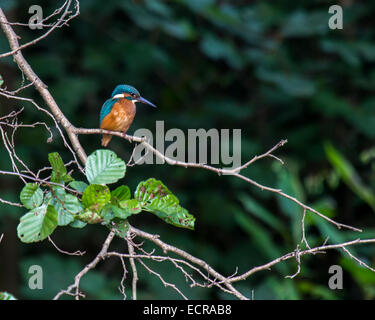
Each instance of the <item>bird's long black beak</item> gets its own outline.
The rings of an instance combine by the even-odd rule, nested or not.
[[[150,105],[152,107],[157,108],[155,105],[146,99],[142,97],[138,97],[137,100],[137,102],[139,102]]]

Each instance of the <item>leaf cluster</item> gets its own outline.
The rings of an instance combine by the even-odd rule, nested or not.
[[[126,185],[121,185],[111,190],[108,185],[116,183],[126,175],[126,163],[111,150],[97,150],[88,157],[85,169],[87,182],[75,179],[69,175],[62,159],[58,153],[50,153],[48,157],[52,170],[50,182],[43,182],[42,186],[37,183],[27,183],[23,188],[20,194],[20,199],[25,208],[30,210],[20,218],[20,222],[17,228],[18,236],[25,243],[41,241],[49,237],[58,226],[69,226],[75,228],[82,228],[89,224],[102,224],[115,231],[118,236],[125,237],[128,230],[128,218],[144,211],[152,213],[167,223],[183,228],[194,229],[195,218],[184,208],[180,206],[178,198],[160,181],[153,178],[148,179],[139,183],[132,198],[130,188]]]

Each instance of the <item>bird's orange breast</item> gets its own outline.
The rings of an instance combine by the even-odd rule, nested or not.
[[[126,132],[129,128],[134,119],[136,112],[136,108],[134,103],[126,99],[121,99],[115,103],[112,109],[108,115],[104,117],[101,123],[101,128],[106,130],[121,131]]]

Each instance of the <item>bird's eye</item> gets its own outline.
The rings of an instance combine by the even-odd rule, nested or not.
[[[134,93],[130,93],[131,97],[136,97],[136,94]]]

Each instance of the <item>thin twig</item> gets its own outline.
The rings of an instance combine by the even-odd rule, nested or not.
[[[38,110],[43,112],[51,118],[60,134],[66,148],[71,152],[74,160],[69,163],[76,163],[80,171],[85,173],[79,161],[84,165],[87,158],[86,153],[78,138],[79,134],[110,134],[118,136],[132,143],[138,143],[146,148],[146,153],[151,152],[158,158],[171,165],[209,170],[220,175],[231,175],[244,181],[262,190],[269,191],[294,202],[303,209],[302,224],[302,241],[306,246],[306,250],[300,250],[298,244],[295,250],[265,264],[250,269],[242,274],[237,275],[238,269],[231,275],[225,276],[215,270],[205,261],[196,257],[181,249],[164,242],[156,235],[148,233],[130,226],[127,237],[128,249],[128,254],[107,251],[115,235],[114,230],[109,233],[96,257],[77,274],[72,285],[56,294],[55,300],[66,294],[78,299],[86,296],[79,291],[80,280],[83,276],[96,267],[100,260],[117,255],[120,259],[124,270],[119,289],[125,299],[126,297],[124,284],[127,272],[124,258],[129,259],[133,274],[132,283],[133,300],[137,298],[137,288],[138,274],[135,263],[135,259],[150,272],[158,277],[165,286],[171,287],[184,298],[188,299],[175,284],[166,282],[161,274],[152,269],[144,263],[143,259],[150,259],[157,262],[170,261],[176,269],[180,270],[191,287],[197,286],[209,288],[216,285],[222,291],[233,295],[240,299],[249,299],[232,285],[236,282],[242,281],[259,271],[268,270],[276,264],[289,259],[295,258],[297,262],[297,270],[294,274],[286,277],[293,278],[301,272],[301,256],[310,254],[323,253],[327,250],[334,249],[341,249],[360,265],[375,272],[375,270],[350,252],[347,247],[358,244],[375,243],[375,239],[359,239],[337,244],[327,244],[328,237],[321,246],[311,248],[307,242],[305,230],[305,220],[306,212],[311,212],[339,228],[344,228],[361,232],[361,229],[340,223],[331,219],[293,197],[278,189],[265,186],[241,174],[241,170],[245,169],[259,160],[269,157],[283,163],[274,153],[288,141],[283,139],[263,154],[255,156],[240,166],[232,169],[218,168],[205,164],[180,161],[167,157],[156,149],[144,138],[130,136],[122,133],[98,129],[91,129],[77,128],[71,124],[59,107],[44,83],[35,73],[23,56],[22,50],[34,44],[50,35],[52,31],[65,25],[79,14],[79,1],[75,0],[75,13],[69,9],[73,0],[65,0],[63,5],[42,21],[42,25],[51,28],[41,36],[23,45],[19,45],[17,36],[11,26],[23,24],[9,22],[0,7],[0,23],[10,45],[11,51],[0,54],[0,58],[12,55],[22,74],[22,84],[18,89],[11,91],[0,89],[0,94],[8,98],[30,103]],[[45,122],[38,122],[30,125],[17,123],[17,117],[24,109],[20,109],[0,118],[0,126],[4,125],[14,129],[10,137],[0,127],[4,145],[8,152],[12,163],[14,172],[0,171],[0,174],[13,175],[20,177],[26,184],[27,180],[35,181],[49,186],[58,185],[73,193],[77,191],[56,183],[49,182],[49,177],[44,179],[38,178],[40,173],[51,168],[45,167],[36,174],[16,155],[14,137],[16,130],[20,127],[32,127],[36,125],[44,125],[49,132],[52,140],[52,131]],[[38,90],[49,110],[38,105],[34,100],[16,95],[29,86],[33,86]],[[155,249],[149,252],[142,248],[143,242],[137,244],[133,242],[133,235],[153,242],[155,246],[161,248],[165,256],[155,254]],[[83,255],[80,251],[72,253],[61,250],[48,236],[49,240],[59,252],[72,255]],[[22,208],[22,204],[14,203],[0,198],[0,202]],[[202,277],[205,282],[201,283],[195,280],[190,271]],[[50,18],[62,14],[55,23],[45,24]],[[60,125],[64,129],[70,140],[71,146],[66,139]],[[130,167],[135,150],[134,148],[128,163]],[[17,162],[23,166],[22,170],[17,169]],[[170,257],[169,253],[177,255],[179,258]],[[5,235],[0,234],[0,243]],[[253,289],[250,297],[254,299]],[[144,253],[138,255],[136,251]],[[30,82],[25,84],[27,78]]]
[[[75,3],[76,10],[75,14],[72,15],[66,19],[65,19],[68,14],[71,13],[69,10],[72,0],[67,0],[64,5],[65,6],[65,10],[62,15],[58,20],[49,30],[39,37],[31,41],[20,46],[17,46],[17,48],[12,48],[12,50],[8,52],[1,54],[0,55],[0,59],[9,56],[14,55],[19,52],[19,51],[24,49],[35,44],[41,40],[45,38],[50,34],[57,28],[63,25],[64,25],[70,20],[79,15],[79,2],[76,0]],[[3,21],[3,24],[9,26],[13,25],[7,21]]]
[[[78,250],[72,253],[61,249],[57,246],[50,236],[48,236],[49,243],[50,241],[52,244],[60,253],[68,255],[77,256],[81,256],[85,254],[87,252],[85,251],[82,252]]]
[[[129,258],[129,260],[131,267],[133,275],[132,284],[132,292],[133,300],[137,300],[137,286],[138,276],[137,269],[135,263],[134,258]],[[135,253],[135,251],[133,245],[132,245],[130,236],[128,234],[127,240],[128,250],[130,255],[134,255]]]
[[[83,295],[79,292],[79,286],[81,278],[91,270],[96,267],[100,260],[105,258],[106,254],[111,243],[115,235],[115,231],[111,231],[104,242],[101,250],[95,258],[88,264],[75,276],[75,280],[73,284],[69,286],[66,290],[62,290],[58,293],[56,295],[53,299],[56,300],[60,298],[63,294],[72,294],[73,289],[74,290],[74,294],[73,294],[76,300],[79,300],[79,297]]]

